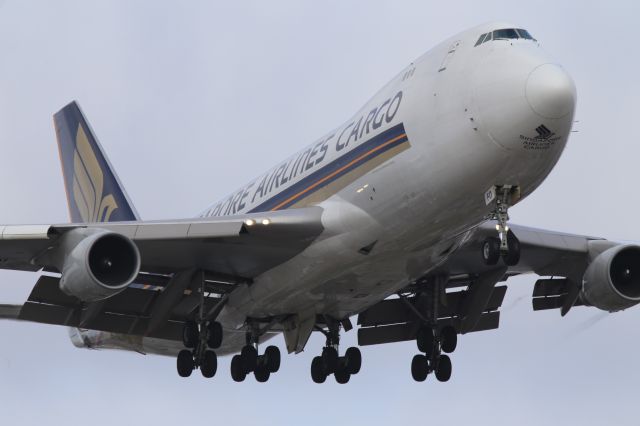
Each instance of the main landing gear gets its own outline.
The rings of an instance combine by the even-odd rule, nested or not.
[[[422,353],[414,356],[411,365],[411,373],[414,380],[420,382],[424,381],[430,373],[434,372],[438,381],[445,382],[450,379],[452,371],[452,364],[449,356],[442,353],[452,353],[455,349],[457,345],[457,332],[453,326],[445,326],[439,330],[425,326],[418,331],[416,338],[418,349]]]
[[[517,265],[520,259],[520,243],[516,236],[509,228],[507,224],[509,219],[508,210],[513,201],[519,196],[519,189],[516,187],[505,185],[496,188],[496,202],[495,209],[489,214],[488,219],[497,220],[496,229],[498,233],[498,237],[488,237],[483,241],[481,249],[483,261],[487,265],[496,265],[501,257],[506,265],[511,266]]]
[[[198,323],[194,321],[187,321],[183,328],[183,344],[187,348],[179,352],[177,359],[177,366],[178,374],[182,377],[189,377],[194,370],[199,368],[203,376],[207,378],[211,378],[216,374],[217,368],[217,356],[214,350],[221,346],[223,334],[222,325],[218,322],[213,321],[206,323]]]
[[[231,375],[233,380],[237,382],[243,382],[247,375],[253,372],[257,381],[263,383],[269,380],[272,373],[276,373],[280,369],[281,357],[280,350],[275,346],[268,346],[263,354],[259,356],[258,347],[259,330],[254,327],[252,331],[247,333],[247,343],[242,349],[240,354],[233,356],[231,363]]]
[[[179,352],[177,359],[177,368],[178,374],[182,377],[189,377],[194,369],[199,369],[205,378],[211,378],[217,373],[217,355],[214,350],[220,348],[223,338],[223,329],[221,324],[215,320],[217,314],[207,317],[204,312],[205,306],[205,283],[204,278],[201,281],[199,292],[200,296],[199,307],[196,321],[191,320],[186,322],[183,327],[182,337],[183,345],[187,348]],[[226,299],[219,301],[219,308],[223,306]]]
[[[361,370],[362,358],[360,350],[356,347],[352,347],[348,348],[343,356],[339,356],[339,324],[333,321],[329,321],[328,331],[318,329],[324,333],[327,339],[321,355],[313,358],[311,365],[311,374],[312,380],[316,383],[324,383],[329,375],[333,374],[337,383],[341,384],[345,384],[349,382],[351,376],[356,374]]]

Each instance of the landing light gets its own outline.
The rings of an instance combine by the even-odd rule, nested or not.
[[[245,221],[245,224],[248,226],[252,226],[256,223],[255,222],[253,219],[249,219]]]
[[[263,219],[261,223],[263,224],[261,225],[269,225],[271,223],[269,219]]]

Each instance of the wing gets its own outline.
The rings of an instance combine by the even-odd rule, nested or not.
[[[29,298],[20,311],[18,319],[105,331],[177,340],[181,340],[182,323],[193,318],[200,299],[192,290],[201,282],[200,276],[194,277],[195,271],[202,272],[207,294],[205,308],[208,313],[222,307],[217,303],[238,285],[251,282],[254,277],[288,260],[305,249],[323,231],[320,207],[188,221],[136,222],[22,226],[0,226],[0,268],[36,271],[42,269],[58,273],[59,269],[46,253],[58,251],[65,235],[76,229],[92,229],[109,231],[128,237],[139,250],[141,262],[140,271],[134,283],[117,295],[98,302],[86,303],[61,291],[59,277],[46,275],[40,277]]]
[[[322,231],[321,217],[322,209],[318,207],[208,219],[150,222],[122,222],[50,225],[14,225],[0,226],[0,269],[9,269],[35,271],[53,266],[41,261],[43,254],[56,248],[58,242],[65,233],[78,228],[107,230],[126,236],[136,244],[141,256],[141,271],[156,274],[167,274],[192,268],[202,269],[249,279],[289,259],[304,250]]]
[[[516,275],[530,273],[551,278],[537,280],[532,297],[533,310],[559,309],[564,316],[573,306],[584,304],[579,297],[584,273],[594,256],[617,244],[599,238],[555,232],[513,225],[511,229],[521,244],[521,258],[517,265],[509,266],[499,264],[491,266],[484,263],[481,253],[482,244],[485,239],[496,235],[495,224],[487,222],[465,235],[460,246],[445,262],[427,276],[411,284],[396,297],[385,300],[361,313],[358,318],[359,330],[359,345],[368,345],[412,340],[416,338],[417,331],[425,324],[435,325],[440,328],[451,324],[461,333],[495,329],[499,327],[500,308],[508,286],[499,284]]]

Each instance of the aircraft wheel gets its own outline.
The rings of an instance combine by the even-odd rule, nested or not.
[[[509,266],[513,266],[518,264],[520,259],[520,243],[519,241],[513,232],[510,229],[507,234],[507,239],[508,251],[503,257],[505,264]]]
[[[483,260],[486,265],[496,265],[500,257],[500,240],[494,237],[490,237],[485,239],[482,245],[482,256]]]
[[[418,382],[422,382],[426,380],[429,372],[428,360],[426,356],[421,354],[419,354],[414,356],[412,361],[411,368],[411,373],[414,380]]]
[[[236,382],[240,382],[244,381],[246,377],[246,373],[243,359],[241,355],[236,355],[232,357],[231,366],[231,373],[232,379]]]
[[[417,345],[419,351],[424,353],[428,356],[430,356],[433,350],[435,337],[432,329],[428,327],[423,327],[418,330],[416,337],[416,341]]]
[[[179,352],[177,359],[177,368],[178,374],[182,377],[189,377],[194,369],[194,361],[192,353],[188,350],[183,350]]]
[[[217,356],[215,352],[208,349],[204,354],[204,355],[200,369],[202,375],[206,378],[212,378],[216,374],[217,370]]]
[[[351,347],[347,349],[345,354],[346,362],[346,368],[349,374],[356,374],[360,371],[362,362],[362,356],[359,348],[355,347]]]
[[[337,350],[333,347],[329,346],[324,348],[321,356],[324,363],[324,368],[325,374],[330,374],[335,372],[338,364],[338,358],[339,358]]]
[[[241,355],[245,369],[245,373],[249,373],[255,371],[256,367],[257,367],[258,355],[257,349],[253,346],[247,345],[242,348]]]
[[[183,327],[183,333],[182,337],[184,346],[191,349],[196,347],[199,339],[199,332],[197,323],[194,321],[187,321]]]
[[[265,364],[271,373],[275,373],[279,370],[281,362],[281,356],[279,348],[275,346],[268,346],[266,349],[264,354]]]
[[[345,384],[349,382],[350,378],[350,374],[345,367],[346,366],[341,366],[335,371],[334,375],[336,382],[340,384]]]
[[[442,328],[440,333],[441,345],[442,351],[446,353],[450,353],[454,352],[457,346],[457,333],[454,327],[450,326],[446,326]]]
[[[259,363],[259,364],[255,371],[254,370],[254,375],[257,381],[261,383],[267,382],[271,374],[265,363]]]
[[[208,333],[207,346],[212,349],[217,349],[221,346],[223,338],[223,331],[222,326],[218,321],[213,321],[208,324]]]
[[[437,362],[437,367],[435,373],[437,380],[441,382],[445,382],[449,380],[451,376],[452,370],[452,364],[449,356],[445,355],[441,355]]]
[[[321,356],[317,356],[313,358],[311,365],[311,372],[312,380],[316,383],[324,383],[327,377],[327,375],[324,370],[324,362]]]

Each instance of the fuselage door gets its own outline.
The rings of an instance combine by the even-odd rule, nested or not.
[[[461,42],[462,41],[455,41],[449,48],[445,57],[442,62],[440,67],[437,72],[440,72],[445,71],[452,58],[455,53]]]

